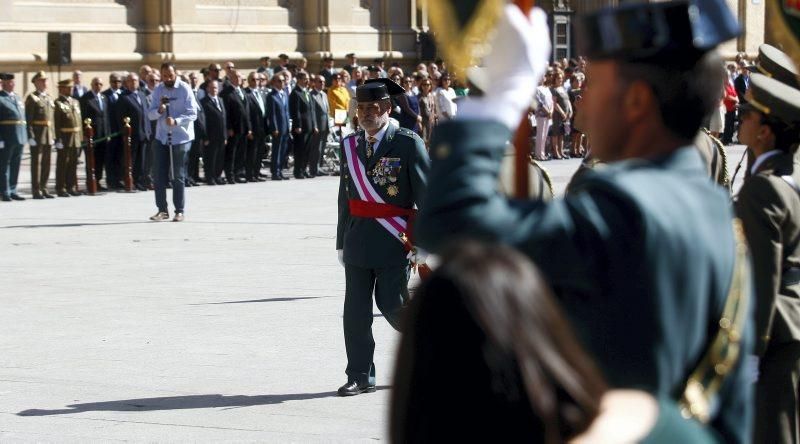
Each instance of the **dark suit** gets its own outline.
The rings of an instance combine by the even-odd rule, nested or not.
[[[84,119],[88,118],[92,121],[91,125],[94,131],[94,136],[95,178],[98,183],[102,179],[105,166],[105,162],[107,142],[106,138],[109,133],[109,110],[108,101],[105,95],[101,94],[97,95],[91,90],[82,95],[80,99],[81,114]],[[89,175],[89,163],[85,161],[87,176]],[[98,102],[98,98],[102,101],[102,105]]]
[[[252,139],[247,141],[246,172],[246,178],[251,181],[256,179],[260,175],[261,162],[266,144],[267,127],[266,114],[266,99],[261,91],[249,88],[245,88],[245,96],[248,103],[250,122],[252,130]]]
[[[350,140],[357,140],[356,158],[369,174],[367,180],[386,203],[409,210],[420,203],[425,189],[429,160],[424,143],[415,133],[390,124],[373,155],[367,159],[363,131],[344,138],[342,145],[343,151],[338,203],[339,211],[337,229],[336,248],[343,250],[346,284],[343,325],[348,363],[346,372],[349,380],[374,384],[375,369],[372,361],[375,345],[371,331],[374,288],[376,305],[393,328],[398,329],[401,310],[408,297],[409,261],[403,244],[375,219],[351,216],[349,200],[361,200],[356,186],[357,172],[350,170],[346,156],[350,156]],[[382,175],[374,173],[379,165],[385,165]]]
[[[135,184],[141,186],[146,182],[146,172],[144,168],[145,158],[145,151],[149,147],[150,133],[150,122],[147,116],[147,97],[140,91],[131,91],[123,90],[123,94],[120,97],[116,109],[117,113],[116,120],[121,123],[124,117],[130,117],[130,123],[132,131],[131,138],[131,146],[132,174]]]
[[[215,106],[212,98],[206,95],[200,102],[205,118],[205,139],[208,143],[204,148],[203,154],[205,179],[208,184],[211,180],[219,179],[222,173],[224,159],[225,145],[227,138],[227,116],[225,108],[221,98],[217,97],[219,101],[219,107]]]
[[[308,158],[313,134],[316,127],[316,119],[314,115],[313,102],[309,91],[296,86],[291,94],[289,104],[291,120],[292,120],[292,141],[294,156],[294,175],[296,178],[301,177],[305,172],[308,165]],[[296,129],[300,129],[299,133]]]
[[[324,151],[330,130],[329,125],[329,107],[327,95],[324,91],[317,91],[316,89],[312,91],[312,104],[314,108],[315,123],[319,133],[313,135],[310,146],[308,161],[309,171],[312,176],[318,175],[319,160],[321,155]]]
[[[569,196],[549,203],[511,201],[497,193],[497,177],[507,141],[513,136],[510,130],[499,122],[455,120],[438,125],[431,146],[433,158],[428,188],[415,225],[418,244],[436,254],[457,239],[472,238],[512,245],[533,259],[559,298],[578,335],[595,359],[612,387],[636,387],[673,400],[681,393],[690,373],[708,350],[711,333],[716,334],[734,271],[735,248],[729,195],[710,181],[696,147],[686,147],[652,160],[636,159],[614,163],[596,171],[588,171],[573,180]],[[710,425],[720,433],[723,442],[749,442],[752,410],[751,376],[742,363],[753,350],[752,322],[746,322],[741,341],[741,352],[718,393],[719,410],[711,418]]]
[[[196,102],[198,105],[197,114],[197,118],[194,122],[195,139],[193,139],[191,148],[189,153],[187,173],[188,177],[197,182],[200,182],[199,165],[200,157],[202,157],[203,145],[203,141],[205,138],[205,115],[202,107],[199,103],[198,94],[199,90],[194,92]]]
[[[791,153],[781,153],[765,160],[754,174],[746,179],[740,190],[736,204],[737,215],[741,218],[752,255],[756,291],[755,308],[758,343],[757,354],[761,356],[758,382],[756,386],[756,414],[754,442],[797,442],[800,438],[797,382],[800,378],[800,196],[797,188],[780,176],[790,177],[794,184],[800,184],[800,164],[794,160]]]
[[[233,135],[229,137],[225,152],[225,172],[226,178],[229,182],[235,180],[234,176],[239,177],[245,177],[245,157],[247,145],[247,136],[251,129],[249,114],[249,107],[247,101],[244,97],[244,91],[241,90],[242,96],[240,96],[235,88],[232,87],[228,89],[228,94],[224,96],[227,115],[227,127],[229,131],[233,131]]]
[[[106,179],[109,189],[122,187],[122,165],[123,161],[122,150],[122,146],[120,133],[121,123],[117,119],[112,117],[117,115],[118,102],[121,94],[116,94],[111,88],[101,92],[107,99],[109,115],[109,124],[108,129],[111,137],[108,141],[106,147],[105,165],[106,169]]]
[[[271,169],[271,173],[273,177],[282,177],[282,170],[285,166],[283,160],[287,152],[289,140],[289,119],[288,98],[283,94],[281,90],[273,89],[267,97],[268,110],[267,114],[268,120],[268,124],[267,129],[272,138]]]
[[[739,105],[743,104],[747,102],[745,95],[748,89],[749,85],[749,77],[741,74],[734,79],[734,87],[737,93],[739,100]]]

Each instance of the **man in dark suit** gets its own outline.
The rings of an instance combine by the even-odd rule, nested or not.
[[[313,101],[308,88],[309,84],[308,74],[302,70],[296,75],[297,84],[291,94],[289,104],[290,114],[292,122],[292,144],[294,155],[294,177],[297,179],[302,179],[310,177],[306,169],[308,165],[308,158],[312,136],[319,132],[316,126],[316,120],[312,103]]]
[[[248,182],[260,182],[265,180],[260,177],[261,160],[260,156],[266,143],[266,128],[267,124],[266,117],[266,106],[265,99],[259,87],[259,83],[258,79],[261,75],[255,72],[251,72],[247,77],[248,86],[245,90],[245,96],[248,103],[250,122],[253,136],[247,139],[247,150],[245,164],[246,174],[245,176]]]
[[[227,114],[222,99],[218,96],[220,87],[218,80],[212,80],[207,83],[206,95],[200,102],[205,118],[204,152],[203,152],[205,180],[207,185],[222,185],[226,183],[221,177],[227,141]]]
[[[313,76],[312,83],[313,89],[311,93],[313,99],[312,103],[314,110],[315,121],[318,132],[313,135],[310,147],[308,161],[310,177],[323,176],[328,175],[319,170],[319,164],[321,153],[323,153],[326,146],[329,133],[329,107],[327,95],[323,89],[325,80],[322,76]]]
[[[199,104],[199,88],[198,90],[199,78],[196,72],[189,73],[189,84],[195,98],[195,101],[198,105],[197,114],[197,118],[194,122],[195,139],[193,140],[189,155],[187,171],[187,181],[186,186],[196,186],[201,182],[199,170],[199,166],[202,150],[202,142],[205,138],[204,134],[205,128],[205,117],[202,108]]]
[[[78,99],[89,90],[82,82],[82,71],[76,70],[72,73],[73,84],[71,92],[71,97]]]
[[[85,93],[80,99],[81,114],[84,119],[88,118],[91,119],[91,125],[94,131],[94,149],[95,165],[94,176],[100,190],[106,190],[100,184],[105,166],[105,162],[107,142],[106,139],[109,129],[109,108],[107,99],[105,95],[101,93],[103,82],[99,77],[94,77],[91,82],[91,90]],[[89,174],[89,164],[85,161],[87,177]]]
[[[125,78],[125,88],[119,98],[116,109],[116,120],[122,123],[125,117],[130,117],[131,135],[131,146],[132,174],[136,190],[146,191],[146,173],[144,169],[145,151],[149,146],[150,135],[150,122],[147,116],[147,99],[145,95],[139,88],[139,78],[137,74],[131,73]]]
[[[403,306],[408,298],[408,283],[411,267],[404,235],[408,235],[408,222],[425,191],[427,173],[430,161],[423,141],[415,132],[392,125],[389,120],[391,105],[390,95],[404,94],[403,88],[386,79],[380,79],[357,87],[357,94],[359,123],[364,129],[345,138],[342,143],[342,162],[338,204],[339,210],[336,243],[340,262],[344,266],[346,283],[343,320],[347,365],[347,383],[338,389],[339,396],[351,396],[375,391],[376,376],[373,358],[375,345],[371,328],[373,320],[373,289],[376,305],[393,328],[398,329]],[[413,257],[415,263],[424,262],[420,257]],[[391,213],[396,217],[385,217]]]
[[[252,130],[249,115],[249,107],[243,90],[241,86],[242,77],[237,71],[232,69],[229,76],[230,84],[227,95],[223,95],[226,107],[227,119],[228,141],[225,152],[225,174],[228,184],[243,183],[248,182],[245,178],[245,159],[248,139],[252,138]]]
[[[283,162],[288,147],[289,139],[289,123],[290,117],[288,103],[288,98],[284,91],[285,77],[278,72],[271,79],[272,90],[268,96],[267,104],[268,128],[272,141],[271,164],[271,180],[286,180],[289,178],[283,176],[282,171],[285,165]]]
[[[319,73],[324,79],[325,84],[325,88],[330,87],[332,82],[333,75],[336,74],[336,70],[334,67],[334,59],[329,56],[323,58],[323,67]]]
[[[123,161],[122,150],[122,146],[120,133],[121,123],[116,118],[119,99],[122,93],[122,79],[120,75],[116,73],[109,74],[109,88],[102,92],[105,97],[108,104],[109,128],[108,126],[110,138],[107,143],[106,148],[105,164],[106,172],[106,182],[109,189],[114,190],[118,190],[123,188],[122,177],[122,165]]]
[[[739,103],[742,104],[746,103],[746,93],[749,88],[750,77],[750,73],[748,68],[743,61],[740,63],[739,70],[740,74],[734,79],[734,87],[736,91],[739,98]]]
[[[429,148],[433,158],[426,194],[415,224],[416,242],[435,253],[460,240],[473,239],[511,245],[533,259],[557,296],[576,331],[611,387],[640,389],[681,405],[685,415],[703,419],[727,443],[751,442],[752,375],[746,362],[753,349],[752,319],[747,308],[751,297],[746,252],[740,230],[735,231],[729,196],[710,180],[702,160],[692,142],[705,116],[718,106],[723,78],[721,59],[714,48],[739,34],[737,21],[723,0],[631,4],[574,18],[579,53],[589,57],[588,78],[599,87],[585,90],[578,126],[592,136],[592,155],[609,163],[605,168],[589,171],[573,181],[570,196],[545,203],[513,201],[497,193],[497,178],[505,150],[548,63],[550,48],[546,15],[537,9],[527,18],[516,8],[504,8],[491,53],[486,56],[487,76],[495,80],[481,98],[471,98],[460,104],[457,119],[438,125]],[[639,40],[622,43],[602,36],[638,34]]]

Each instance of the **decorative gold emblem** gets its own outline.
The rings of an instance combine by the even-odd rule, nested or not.
[[[399,190],[396,185],[391,185],[387,187],[387,192],[389,196],[394,197],[398,195],[399,194]]]

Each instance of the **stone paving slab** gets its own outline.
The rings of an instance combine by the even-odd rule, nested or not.
[[[0,433],[0,442],[266,442],[363,442],[385,439],[394,354],[399,336],[375,311],[376,362],[379,391],[346,399],[335,397],[335,389],[344,382],[345,355],[341,327],[344,279],[334,248],[338,178],[188,188],[185,223],[150,223],[146,218],[155,212],[152,193],[111,193],[103,196],[0,203]],[[546,162],[561,193],[578,160]]]

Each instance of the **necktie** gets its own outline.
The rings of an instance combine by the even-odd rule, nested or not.
[[[102,98],[100,95],[96,95],[96,98],[98,102],[99,106],[101,112],[104,111],[104,107],[103,103]]]
[[[366,154],[368,159],[372,157],[373,153],[373,147],[376,142],[377,142],[377,138],[376,138],[372,136],[368,136],[367,141],[367,149]]]
[[[213,97],[213,101],[217,109],[221,111],[220,105],[217,97]]]
[[[244,97],[241,89],[239,88],[237,88],[237,93],[240,99],[240,100],[244,101]]]

